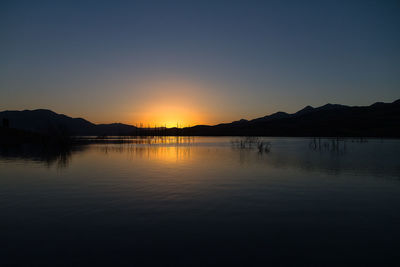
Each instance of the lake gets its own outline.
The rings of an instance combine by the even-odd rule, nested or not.
[[[0,266],[14,265],[33,266],[121,265],[132,266],[269,266],[400,266],[400,140],[336,140],[304,138],[270,138],[258,139],[271,143],[268,150],[238,146],[234,141],[240,137],[168,137],[160,138],[113,140],[82,145],[60,152],[36,147],[2,148],[0,156]]]

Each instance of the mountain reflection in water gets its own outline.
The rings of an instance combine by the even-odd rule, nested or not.
[[[233,138],[211,137],[182,137],[126,138],[113,137],[105,139],[88,138],[82,144],[59,148],[55,147],[46,147],[35,145],[25,145],[14,147],[0,147],[0,161],[16,161],[29,162],[38,164],[42,163],[49,168],[55,166],[60,169],[67,168],[76,155],[87,153],[104,154],[109,156],[105,159],[113,161],[112,156],[118,154],[126,155],[126,159],[135,160],[139,158],[152,161],[179,162],[190,161],[194,162],[212,158],[217,162],[236,161],[242,165],[259,165],[271,168],[299,169],[305,171],[321,171],[333,174],[338,174],[343,171],[349,171],[360,174],[367,173],[380,176],[387,175],[394,177],[399,177],[400,165],[397,158],[400,147],[399,141],[393,140],[380,140],[376,139],[362,140],[342,139],[336,144],[334,139],[326,139],[318,140],[310,138],[261,138],[271,143],[271,152],[259,151],[255,148],[242,148],[232,145]]]
[[[250,145],[234,146],[231,141],[238,138],[191,137],[167,138],[114,138],[87,140],[80,145],[62,148],[27,146],[0,148],[0,239],[4,245],[0,251],[0,266],[106,265],[111,266],[208,266],[212,265],[245,266],[375,266],[386,265],[399,266],[398,255],[400,195],[400,163],[398,159],[400,141],[371,139],[361,142],[348,139],[333,143],[331,139],[321,140],[321,146],[315,146],[314,138],[263,138],[252,144],[270,143],[267,151]]]

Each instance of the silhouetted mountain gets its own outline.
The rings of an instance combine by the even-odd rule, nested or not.
[[[246,123],[249,121],[245,119],[240,119],[240,120],[232,122],[232,124],[241,124]]]
[[[220,124],[214,126],[202,125],[180,129],[174,128],[157,130],[147,129],[139,129],[133,126],[118,123],[97,125],[80,118],[73,118],[47,110],[4,111],[0,113],[0,121],[6,118],[10,127],[34,132],[49,133],[67,132],[73,135],[129,135],[133,134],[146,135],[171,135],[216,136],[341,136],[386,137],[400,137],[400,99],[391,103],[378,102],[370,106],[358,107],[353,107],[335,104],[328,104],[315,108],[308,106],[297,112],[292,114],[280,112],[252,120],[242,120]]]
[[[370,106],[360,107],[355,107],[333,104],[329,104],[316,108],[308,106],[297,112],[292,114],[288,114],[283,112],[278,112],[268,116],[248,121],[243,120],[240,124],[236,122],[216,125],[214,126],[198,126],[182,129],[180,134],[184,135],[188,133],[192,135],[211,136],[242,136],[246,135],[261,136],[351,136],[378,137],[400,137],[400,99],[391,103],[376,103]]]
[[[288,113],[282,112],[277,112],[270,115],[264,117],[251,120],[250,122],[254,123],[255,122],[264,122],[273,120],[286,118],[290,116]]]
[[[129,135],[133,134],[136,129],[137,131],[137,128],[131,125],[124,124],[120,123],[113,123],[111,124],[97,124],[95,128],[97,133],[104,135]]]
[[[315,110],[314,108],[310,106],[306,106],[306,107],[300,110],[295,113],[294,114],[294,115],[299,116],[312,112]]]
[[[11,111],[6,111],[0,112],[0,121],[4,118],[8,119],[10,128],[14,128],[34,132],[50,134],[55,133],[67,133],[73,135],[121,135],[130,134],[137,129],[136,127],[129,125],[117,123],[111,124],[101,124],[97,125],[81,118],[72,118],[62,114],[58,114],[52,111],[43,109],[39,109],[37,110]]]

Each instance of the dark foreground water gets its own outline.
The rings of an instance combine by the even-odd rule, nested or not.
[[[0,266],[14,265],[33,266],[61,266],[116,265],[139,266],[147,265],[162,266],[233,266],[400,266],[400,140],[369,140],[365,142],[342,141],[337,147],[324,140],[319,148],[309,139],[270,138],[271,146],[270,152],[232,147],[230,141],[236,138],[169,138],[160,141],[153,139],[122,144],[91,144],[60,152],[22,147],[18,149],[2,149],[0,159]]]

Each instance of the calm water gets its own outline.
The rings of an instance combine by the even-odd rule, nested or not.
[[[37,266],[50,265],[120,265],[191,266],[195,265],[288,266],[345,266],[400,266],[400,140],[369,140],[365,142],[342,142],[335,149],[324,139],[321,149],[313,148],[310,139],[290,138],[269,138],[271,151],[261,153],[256,149],[242,149],[232,146],[230,141],[236,138],[169,138],[161,141],[154,139],[121,144],[92,144],[78,147],[62,153],[43,151],[26,147],[2,150],[0,158],[0,266],[11,265]]]

